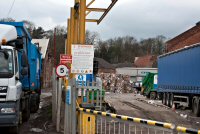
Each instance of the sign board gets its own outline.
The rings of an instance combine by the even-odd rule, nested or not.
[[[71,73],[84,74],[92,74],[93,72],[93,67],[94,51],[94,47],[91,45],[72,45],[72,64]]]
[[[76,76],[76,80],[78,83],[78,85],[82,86],[82,85],[86,86],[86,78],[87,78],[86,74],[77,74]]]
[[[61,64],[65,64],[70,63],[71,65],[72,61],[72,56],[70,55],[64,54],[60,54],[60,62]]]
[[[87,75],[85,74],[77,74],[76,76],[75,74],[77,84],[80,86],[86,86],[87,82]],[[79,89],[78,92],[78,96],[81,96],[82,92],[82,89]],[[84,88],[83,95],[84,97],[85,95],[86,90]]]
[[[137,77],[137,81],[140,82],[143,80],[143,77]]]
[[[61,78],[66,77],[68,78],[69,76],[69,70],[66,65],[62,64],[59,64],[56,68],[56,72],[57,76]]]

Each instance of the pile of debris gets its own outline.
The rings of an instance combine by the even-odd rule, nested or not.
[[[130,76],[117,74],[111,73],[102,73],[97,75],[99,75],[99,76],[102,80],[103,84],[103,88],[107,91],[118,93],[129,93],[133,92],[132,88],[132,84],[130,82]]]

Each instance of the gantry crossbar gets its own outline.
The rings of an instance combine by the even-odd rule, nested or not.
[[[86,19],[86,22],[97,22],[97,24],[100,24],[102,20],[103,20],[110,10],[111,10],[118,0],[111,0],[111,4],[107,7],[109,8],[89,8],[90,4],[91,6],[93,2],[94,4],[95,0],[93,0],[86,6],[86,8],[87,6],[86,11],[89,11],[86,13],[86,17],[89,13],[94,12],[103,12],[102,16],[98,19]]]

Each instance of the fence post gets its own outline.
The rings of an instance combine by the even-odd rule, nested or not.
[[[52,78],[53,85],[52,88],[53,88],[52,91],[52,119],[54,126],[56,124],[56,120],[57,106],[57,81],[55,72],[55,68],[54,67],[52,71],[53,71],[52,75],[53,73]]]
[[[60,120],[61,108],[62,94],[62,80],[63,79],[59,78],[58,84],[58,88],[57,92],[58,90],[58,95],[57,108],[57,121],[56,126],[57,132],[60,132]]]
[[[77,124],[76,109],[76,89],[77,91],[76,86],[76,81],[74,78],[72,81],[72,117],[71,115],[72,119],[72,134],[76,134]]]
[[[70,128],[71,130],[70,126],[71,120],[70,119],[71,113],[70,115],[71,111],[70,113],[71,98],[71,83],[69,79],[69,84],[65,90],[65,115],[64,119],[65,117],[64,124],[64,134],[68,134],[71,132]]]

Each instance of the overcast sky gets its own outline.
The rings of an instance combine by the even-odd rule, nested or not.
[[[113,37],[130,35],[135,37],[138,39],[146,38],[150,37],[154,37],[158,35],[163,35],[167,37],[167,38],[171,38],[190,28],[194,26],[196,22],[200,21],[200,0],[118,0],[117,4],[105,18],[99,26],[94,23],[88,23],[86,28],[92,31],[97,31],[100,35],[102,39],[107,39]],[[33,22],[38,26],[42,26],[46,30],[50,29],[57,25],[67,26],[67,19],[69,16],[70,10],[70,6],[74,6],[73,5],[74,0],[16,0],[12,9],[8,17],[8,13],[10,8],[12,4],[13,0],[0,0],[0,18],[11,17],[19,21],[24,19],[29,20]],[[96,0],[96,4],[92,7],[105,7],[109,5],[110,0]],[[92,18],[99,17],[99,14],[92,14],[88,17]]]

